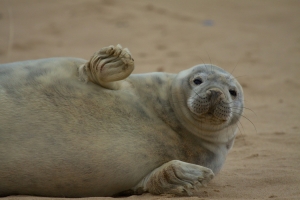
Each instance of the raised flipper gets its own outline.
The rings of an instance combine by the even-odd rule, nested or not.
[[[86,81],[90,81],[108,89],[113,89],[115,90],[120,88],[120,83],[117,82],[126,78],[130,75],[134,68],[134,60],[131,56],[130,51],[126,48],[123,49],[121,45],[118,44],[115,48],[114,46],[105,47],[101,49],[93,55],[89,61],[83,65],[79,67],[79,76],[80,80]]]

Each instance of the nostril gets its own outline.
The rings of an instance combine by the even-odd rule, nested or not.
[[[222,92],[218,90],[214,89],[210,89],[209,91],[212,96],[218,97],[223,94],[222,93]]]
[[[221,90],[213,88],[214,89],[209,89],[206,91],[207,97],[211,104],[213,106],[217,104],[219,102],[224,98],[224,94]]]
[[[206,95],[210,96],[212,93],[210,90],[207,90],[206,93]]]

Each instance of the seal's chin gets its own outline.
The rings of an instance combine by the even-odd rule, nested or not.
[[[200,115],[200,118],[199,116],[198,114],[198,116],[199,118],[209,119],[210,120],[217,121],[221,123],[225,123],[225,122],[230,120],[230,115],[226,116],[222,115],[218,113],[216,113],[215,109],[214,112],[210,112],[203,114]]]

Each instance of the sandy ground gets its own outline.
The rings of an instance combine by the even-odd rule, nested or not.
[[[130,49],[136,62],[135,74],[155,71],[178,72],[199,63],[214,63],[233,73],[244,87],[246,108],[240,124],[240,131],[233,149],[230,153],[220,174],[196,197],[186,198],[187,199],[300,199],[300,104],[300,1],[285,0],[227,0],[187,0],[126,0],[102,0],[81,0],[0,0],[0,63],[30,59],[63,56],[81,57],[87,59],[99,48],[112,44],[122,44]],[[147,194],[140,196],[132,196],[125,199],[165,199],[173,196],[155,196]],[[26,200],[34,197],[13,196],[5,198]],[[37,200],[46,200],[47,198],[35,198]]]

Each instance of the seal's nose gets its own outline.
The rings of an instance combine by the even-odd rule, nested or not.
[[[216,89],[211,89],[207,90],[209,91],[211,96],[215,97],[219,97],[222,93],[220,90]]]
[[[221,99],[223,95],[223,92],[219,89],[215,88],[210,88],[212,89],[208,89],[206,92],[207,96],[209,99],[211,103],[211,105],[213,105],[219,102]]]

